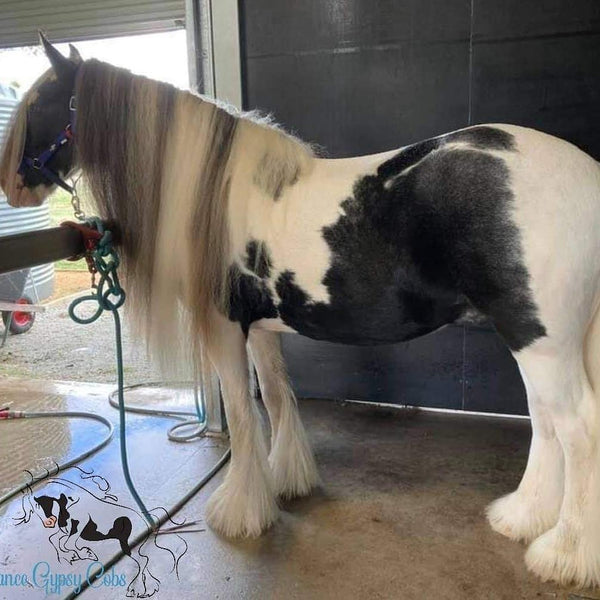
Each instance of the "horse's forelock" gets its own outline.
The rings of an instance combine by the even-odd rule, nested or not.
[[[12,116],[6,135],[2,141],[0,153],[0,185],[6,196],[11,197],[15,191],[13,187],[16,181],[15,177],[19,167],[23,154],[26,140],[27,118],[27,96],[21,100]]]

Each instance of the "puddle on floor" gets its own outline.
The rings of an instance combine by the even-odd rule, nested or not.
[[[12,600],[67,596],[89,575],[121,550],[129,550],[128,544],[146,529],[146,524],[125,483],[120,462],[118,429],[118,411],[108,405],[107,397],[113,386],[6,381],[0,383],[0,408],[10,405],[11,410],[34,411],[89,411],[104,416],[115,425],[115,433],[108,445],[73,468],[56,473],[56,466],[84,452],[106,436],[108,427],[94,420],[70,418],[0,420],[0,496],[27,482],[32,486],[0,507],[0,597]],[[169,418],[128,413],[127,445],[132,478],[142,499],[155,517],[179,501],[220,458],[227,446],[226,440],[211,437],[184,443],[169,442],[166,432],[176,421]],[[133,549],[131,557],[120,561],[94,584],[112,597],[144,597],[159,589],[162,581],[171,577],[174,564],[195,534],[157,536],[159,548],[151,537],[140,549]],[[194,411],[193,395],[190,389],[139,388],[126,395],[127,404]],[[175,519],[193,521],[201,518],[201,514],[186,514],[186,508]],[[201,529],[206,526],[201,523],[194,528]]]

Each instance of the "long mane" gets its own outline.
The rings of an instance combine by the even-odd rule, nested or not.
[[[198,360],[197,350],[211,342],[214,309],[227,313],[231,282],[229,272],[232,256],[228,209],[230,196],[256,184],[273,196],[277,196],[285,185],[294,182],[311,161],[312,153],[309,147],[263,120],[238,113],[198,96],[95,60],[81,64],[76,83],[77,110],[76,139],[77,161],[101,217],[118,224],[128,297],[126,305],[138,332],[143,334],[153,355],[159,358],[163,366],[186,363],[191,348]]]

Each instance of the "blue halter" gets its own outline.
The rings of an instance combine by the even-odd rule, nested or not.
[[[26,168],[31,168],[39,171],[41,175],[54,184],[59,186],[71,194],[74,194],[74,188],[65,182],[57,173],[46,166],[47,162],[65,145],[72,141],[74,133],[76,114],[75,95],[70,97],[69,106],[70,121],[62,131],[58,135],[52,144],[45,150],[36,157],[32,158],[24,155],[20,164],[18,171],[19,174],[24,175]]]

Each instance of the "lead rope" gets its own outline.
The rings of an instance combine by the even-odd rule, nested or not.
[[[62,224],[78,229],[84,237],[85,255],[89,270],[92,275],[92,293],[78,298],[71,302],[68,312],[72,320],[79,324],[89,324],[95,322],[107,310],[113,315],[115,330],[116,362],[118,393],[120,452],[124,477],[130,492],[151,529],[155,532],[157,524],[143,502],[136,489],[130,474],[126,441],[126,415],[124,395],[123,359],[121,322],[118,310],[124,305],[126,294],[119,281],[118,270],[120,258],[113,246],[113,237],[111,231],[105,228],[101,220],[93,216],[80,223],[67,222]],[[94,313],[88,317],[78,315],[75,310],[84,303],[97,302],[97,307]],[[71,200],[77,219],[83,220],[85,216],[80,207],[78,197],[75,192]],[[96,275],[100,276],[96,284]]]

